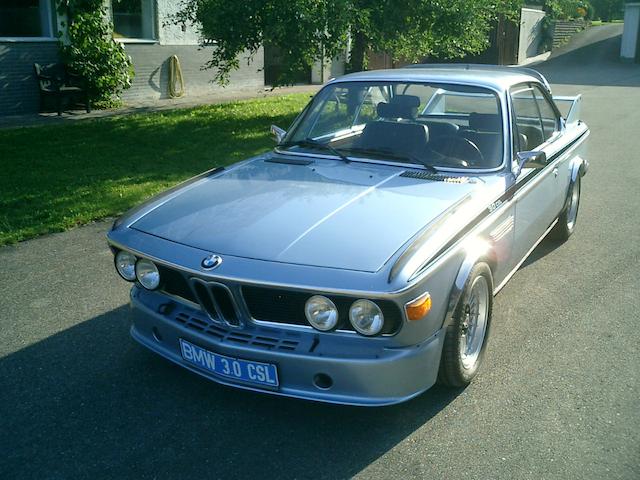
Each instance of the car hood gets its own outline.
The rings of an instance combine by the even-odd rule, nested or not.
[[[275,262],[374,272],[378,271],[394,254],[426,225],[480,188],[483,182],[478,179],[466,179],[462,182],[452,183],[411,176],[402,167],[330,160],[322,160],[308,164],[291,164],[287,159],[261,158],[205,178],[181,189],[133,223],[131,228],[162,238],[215,253]]]

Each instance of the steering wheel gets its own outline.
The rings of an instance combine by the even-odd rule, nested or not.
[[[430,149],[437,154],[443,157],[441,160],[455,166],[465,167],[482,165],[484,162],[484,158],[477,145],[473,142],[466,138],[452,135],[444,135],[446,136],[437,137],[429,142]]]

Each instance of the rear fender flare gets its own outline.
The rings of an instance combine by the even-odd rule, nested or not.
[[[564,212],[568,207],[569,203],[569,193],[571,189],[578,179],[580,177],[584,176],[588,169],[589,165],[587,161],[581,157],[577,156],[572,160],[571,167],[571,172],[570,181],[565,196],[565,200],[562,211]]]
[[[570,187],[577,180],[578,176],[585,176],[589,166],[588,161],[578,156],[572,160],[571,167]]]

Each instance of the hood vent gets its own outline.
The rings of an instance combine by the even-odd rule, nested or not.
[[[405,171],[399,176],[403,177],[419,179],[424,180],[435,181],[459,184],[476,183],[468,177],[454,176],[449,176],[447,175],[421,171]]]

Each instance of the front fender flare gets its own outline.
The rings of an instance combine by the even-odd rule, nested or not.
[[[449,300],[446,313],[442,327],[445,328],[451,323],[454,312],[460,300],[465,287],[469,279],[471,272],[476,264],[480,262],[486,262],[493,273],[496,263],[496,256],[491,243],[484,239],[480,238],[476,238],[467,242],[465,247],[466,255],[458,271],[449,296]]]

